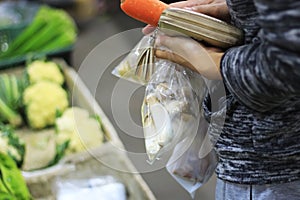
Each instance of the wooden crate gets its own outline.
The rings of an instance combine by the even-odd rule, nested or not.
[[[74,178],[88,178],[111,175],[125,185],[127,192],[128,200],[155,200],[155,197],[141,176],[134,167],[126,153],[122,150],[124,147],[113,126],[97,102],[74,69],[66,65],[64,61],[59,59],[53,60],[60,64],[63,68],[67,86],[70,92],[71,100],[71,104],[74,106],[78,106],[88,110],[92,114],[96,114],[101,117],[106,134],[107,141],[100,146],[87,151],[74,154],[65,157],[56,165],[45,169],[32,171],[33,172],[22,172],[31,193],[35,199],[55,200],[55,193],[53,189],[57,178],[63,179]],[[14,68],[7,70],[3,70],[2,73],[19,73],[23,70],[22,66],[21,68]]]

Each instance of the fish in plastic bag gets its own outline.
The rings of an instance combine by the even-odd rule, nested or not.
[[[145,95],[141,109],[143,129],[145,140],[145,145],[149,163],[151,163],[160,158],[162,154],[174,147],[179,140],[186,135],[194,134],[197,130],[198,122],[200,114],[200,108],[199,104],[200,100],[197,90],[194,90],[190,78],[192,73],[188,70],[179,65],[166,60],[157,60],[156,65],[156,70],[146,86]],[[203,79],[198,79],[197,85],[201,87],[204,83]]]
[[[196,135],[191,135],[185,138],[179,143],[176,146],[167,164],[166,169],[179,184],[187,191],[188,191],[193,198],[197,189],[198,189],[210,179],[214,172],[218,162],[218,157],[213,147],[207,132],[208,132],[208,123],[202,116],[199,123],[198,131]]]

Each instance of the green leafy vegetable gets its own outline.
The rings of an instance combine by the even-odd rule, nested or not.
[[[48,52],[57,49],[63,48],[72,45],[76,41],[77,35],[77,29],[73,19],[63,10],[59,9],[51,8],[47,6],[41,6],[33,20],[31,24],[21,33],[18,36],[10,45],[7,51],[1,54],[0,58],[9,58],[24,55],[31,52],[40,52],[38,53]]]
[[[12,200],[16,199],[17,200],[21,199],[24,200],[30,200],[32,199],[24,179],[22,175],[15,162],[8,156],[4,154],[0,153],[0,199],[2,200],[7,199]]]
[[[8,122],[9,123],[13,126],[18,126],[22,124],[22,118],[19,112],[22,107],[22,95],[24,87],[23,82],[20,78],[19,80],[15,75],[2,74],[1,76],[0,74],[0,119],[2,123]]]

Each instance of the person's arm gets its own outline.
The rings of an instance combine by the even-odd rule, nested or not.
[[[259,14],[259,24],[261,27],[257,40],[251,44],[229,49],[224,55],[221,62],[221,72],[224,82],[231,93],[244,104],[253,109],[261,111],[267,111],[275,107],[284,103],[292,98],[299,98],[300,92],[300,2],[291,0],[254,0]]]

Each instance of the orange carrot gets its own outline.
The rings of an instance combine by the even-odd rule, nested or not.
[[[129,16],[135,19],[145,23],[150,24],[154,26],[157,26],[160,16],[165,9],[168,8],[168,5],[158,0],[121,0],[121,4],[120,6],[123,11]]]

